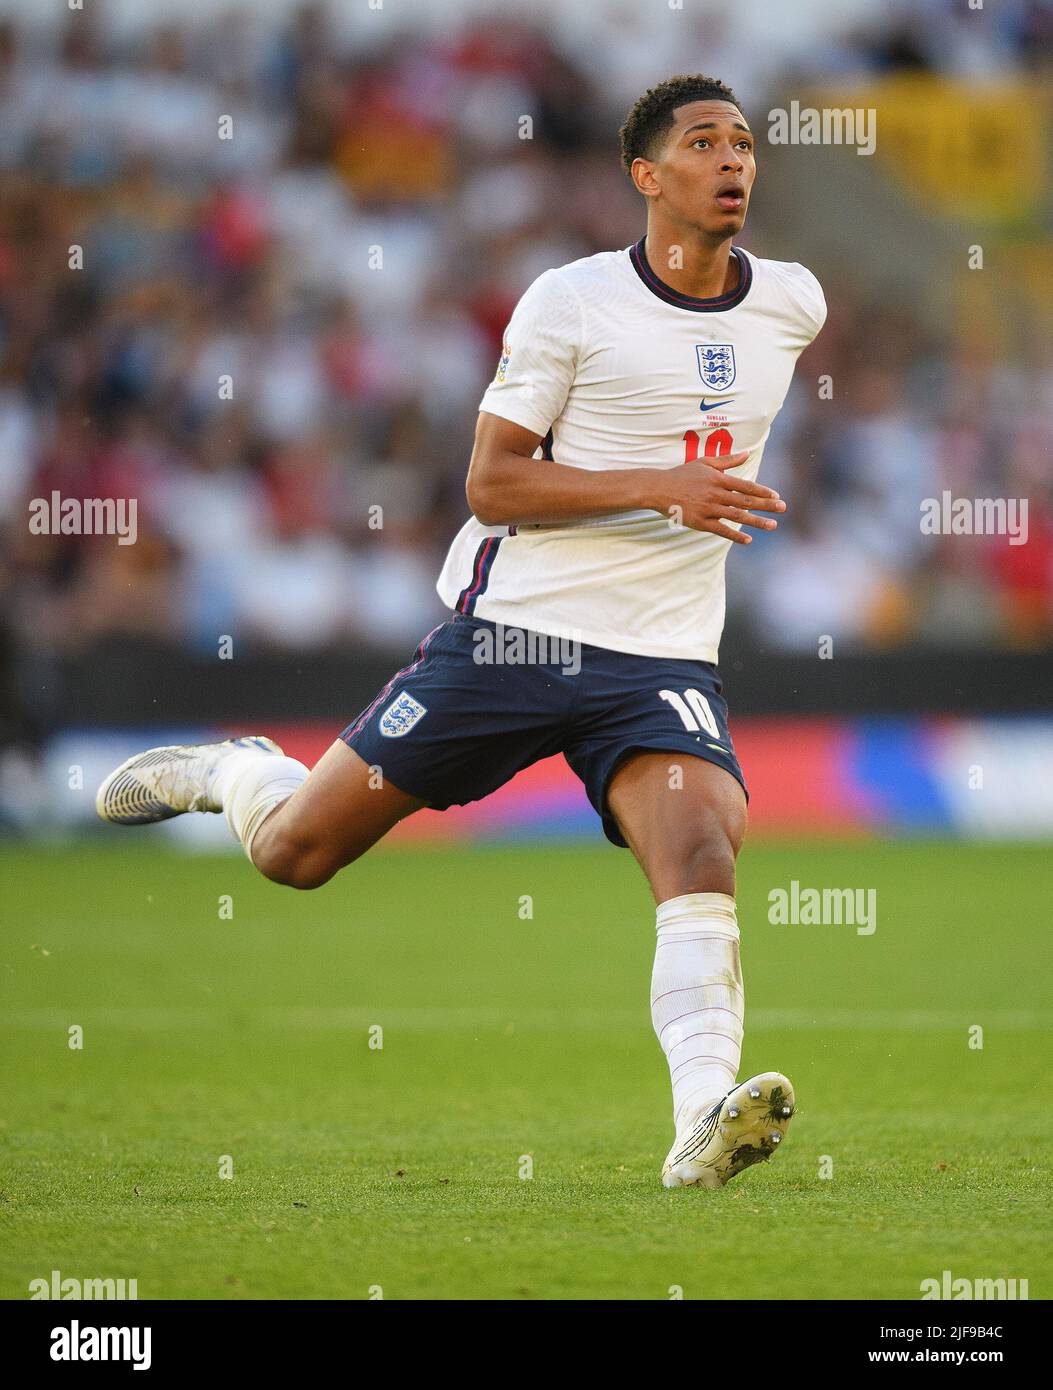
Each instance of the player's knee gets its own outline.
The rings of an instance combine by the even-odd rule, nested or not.
[[[264,837],[262,833],[252,845],[252,859],[255,866],[271,882],[301,890],[308,890],[320,887],[330,880],[342,865],[334,859],[326,847],[300,840],[278,830]]]
[[[733,894],[736,861],[745,833],[745,821],[704,812],[686,826],[678,854],[678,876],[682,882],[681,892],[722,892]]]
[[[734,881],[736,856],[733,847],[726,837],[714,837],[693,842],[683,856],[680,867],[684,880],[683,892],[730,892]]]
[[[335,866],[303,860],[281,866],[265,874],[272,882],[300,890],[309,890],[319,888],[329,881],[337,871]]]
[[[267,879],[279,885],[301,890],[308,890],[320,887],[330,880],[336,871],[334,867],[302,859],[282,859],[271,856],[262,856],[258,858],[254,855],[253,861],[257,868]]]

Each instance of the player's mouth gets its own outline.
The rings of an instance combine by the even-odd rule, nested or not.
[[[739,181],[730,181],[718,188],[715,197],[722,209],[728,212],[740,211],[745,205],[745,188]]]

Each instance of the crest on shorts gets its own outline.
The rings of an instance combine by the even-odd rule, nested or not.
[[[706,387],[712,390],[723,391],[732,385],[736,377],[736,367],[734,349],[732,344],[705,344],[696,346],[696,351],[700,376]]]
[[[378,729],[383,737],[394,738],[405,736],[427,712],[427,709],[409,694],[404,692],[397,697],[381,716]]]

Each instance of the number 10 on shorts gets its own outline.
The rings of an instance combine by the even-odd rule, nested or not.
[[[667,689],[658,692],[660,697],[674,708],[680,717],[686,730],[690,732],[705,732],[719,742],[721,734],[707,698],[697,689],[689,688],[683,694]]]

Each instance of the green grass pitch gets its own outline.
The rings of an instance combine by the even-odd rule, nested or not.
[[[800,1108],[782,1152],[718,1192],[661,1189],[658,1172],[671,1139],[667,1070],[648,1018],[654,908],[630,855],[599,846],[381,850],[312,895],[269,886],[238,856],[178,855],[147,832],[118,833],[85,847],[3,850],[2,1055],[5,1100],[0,1138],[0,1297],[26,1299],[31,1278],[136,1277],[140,1298],[383,1298],[510,1299],[826,1298],[916,1298],[929,1276],[1028,1278],[1031,1299],[1051,1294],[1049,944],[1053,859],[1047,847],[897,841],[753,843],[741,858],[739,900],[748,1009],[742,1074],[778,1068],[794,1079]],[[876,889],[878,930],[768,924],[767,893],[791,882]],[[983,1049],[968,1046],[972,1026],[983,1028]],[[70,1027],[83,1028],[83,1048],[69,1047]]]

